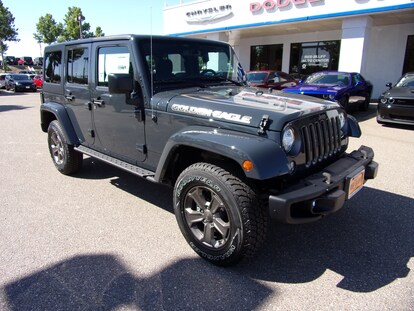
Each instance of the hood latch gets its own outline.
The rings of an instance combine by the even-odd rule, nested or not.
[[[265,132],[268,128],[270,123],[269,116],[270,115],[263,115],[263,116],[260,122],[259,127],[258,134],[260,135],[264,135],[267,133]]]

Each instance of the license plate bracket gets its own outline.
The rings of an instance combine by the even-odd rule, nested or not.
[[[346,187],[347,199],[351,198],[362,189],[364,184],[365,169],[366,168],[362,167],[357,169],[350,174],[346,177]]]

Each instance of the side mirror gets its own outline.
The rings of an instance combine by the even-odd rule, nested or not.
[[[108,76],[108,83],[109,93],[121,94],[124,93],[131,93],[133,90],[133,79],[131,75],[129,74],[118,74],[110,73]]]
[[[127,105],[133,105],[137,107],[143,104],[143,99],[141,94],[134,91],[134,85],[133,87],[134,82],[133,77],[129,74],[118,74],[110,73],[108,76],[108,85],[109,93],[116,94],[125,94],[125,100]]]
[[[392,87],[392,83],[390,82],[391,83],[387,83],[386,86],[387,87],[391,89]]]

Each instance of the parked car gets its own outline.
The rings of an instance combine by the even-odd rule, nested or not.
[[[393,123],[414,125],[414,72],[410,72],[403,75],[393,87],[391,82],[386,84],[389,89],[380,95],[377,110],[377,122],[381,124]]]
[[[18,65],[26,65],[31,66],[33,65],[33,61],[32,57],[24,56],[26,57],[20,57],[18,61]]]
[[[43,57],[35,57],[33,61],[34,65],[37,66],[42,66],[43,64]]]
[[[18,59],[16,57],[12,56],[6,56],[5,59],[7,64],[10,65],[17,65]]]
[[[280,90],[284,88],[289,87],[296,86],[299,81],[295,79],[287,73],[280,71],[265,70],[263,71],[251,71],[247,73],[247,81],[249,85],[257,87],[270,88]]]
[[[360,110],[368,110],[372,92],[373,85],[360,74],[355,72],[323,71],[311,74],[304,82],[294,87],[282,89],[285,92],[308,95],[332,101],[336,101],[347,110],[352,106],[358,105]]]
[[[5,86],[6,90],[11,90],[15,92],[20,91],[31,91],[36,92],[37,88],[36,89],[36,85],[32,79],[25,74],[10,74],[6,76],[5,82]]]
[[[43,88],[43,79],[42,75],[35,75],[33,79],[34,83],[35,83],[37,88]]]
[[[5,87],[5,79],[7,75],[7,73],[0,73],[0,89],[6,88]]]

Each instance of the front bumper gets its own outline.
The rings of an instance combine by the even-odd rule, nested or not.
[[[377,122],[381,124],[387,123],[391,123],[409,125],[414,125],[414,105],[404,105],[406,106],[398,105],[391,105],[379,103],[377,113]]]
[[[269,213],[272,218],[284,223],[296,224],[312,222],[318,220],[324,216],[335,212],[342,208],[345,202],[350,196],[349,186],[350,180],[363,171],[365,171],[363,182],[376,177],[378,169],[378,163],[373,161],[374,153],[372,149],[362,145],[360,148],[341,158],[318,173],[310,176],[284,191],[269,195]]]

